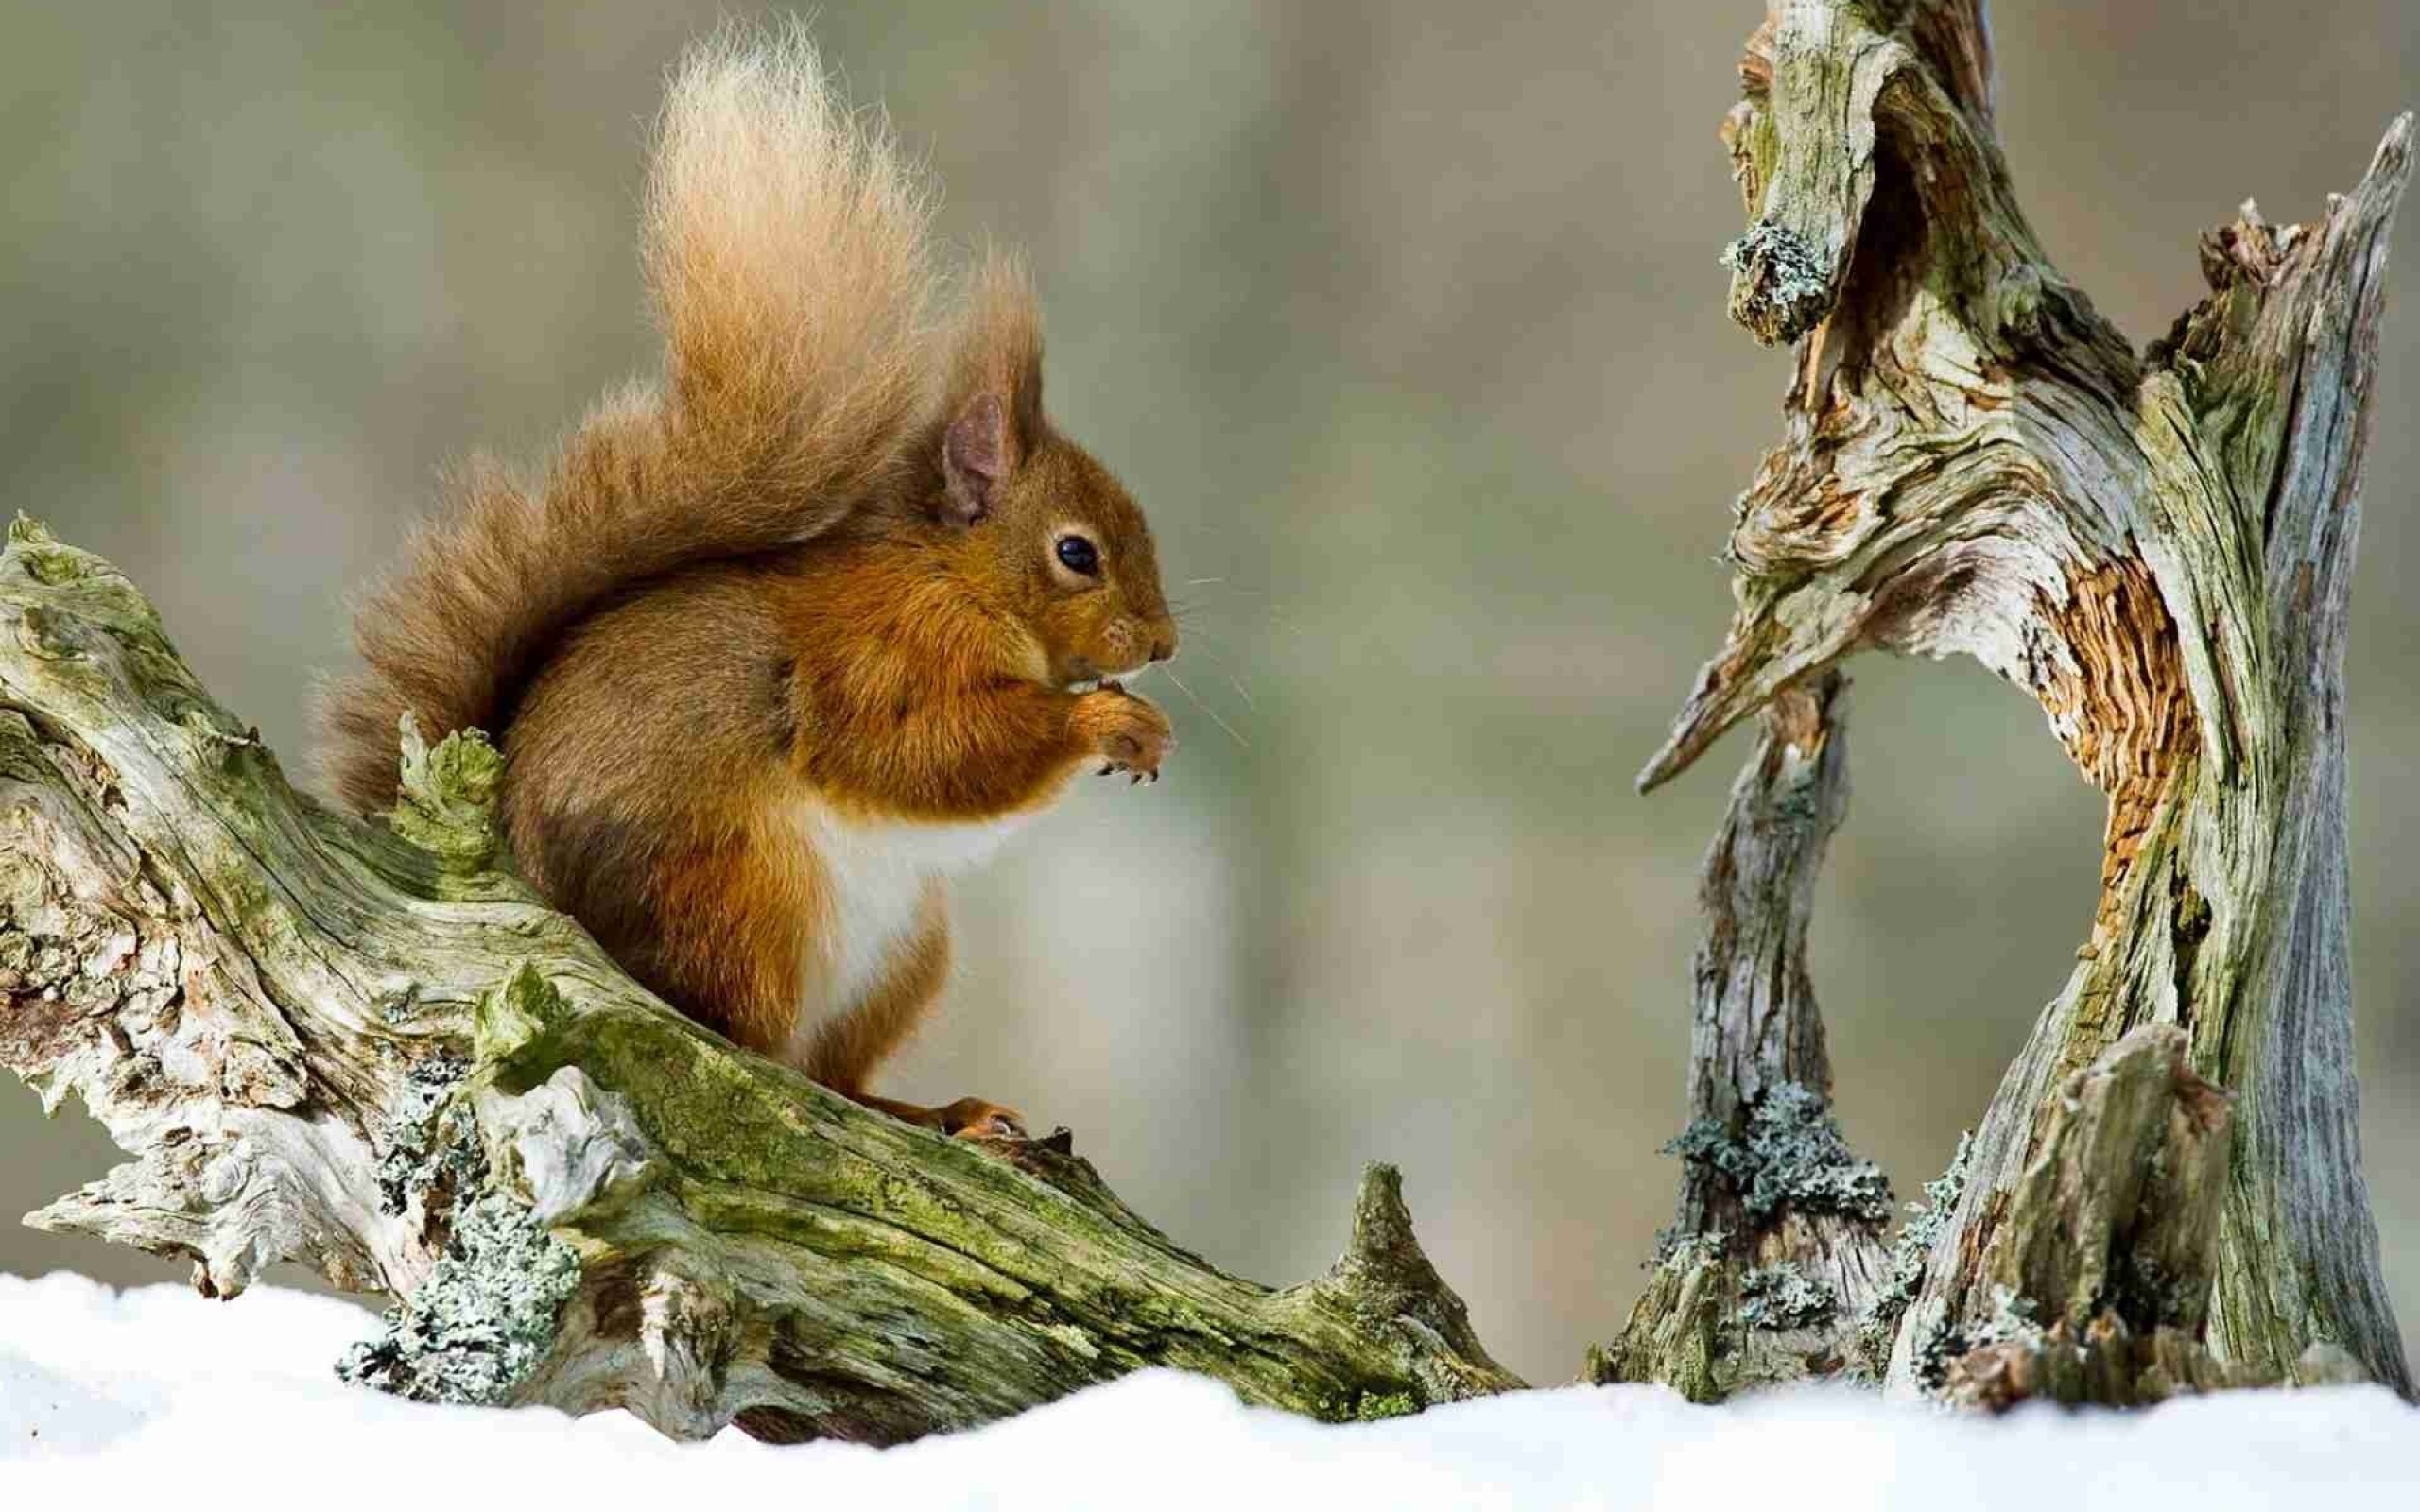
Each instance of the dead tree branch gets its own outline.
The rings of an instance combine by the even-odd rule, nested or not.
[[[199,1288],[233,1297],[272,1263],[294,1260],[346,1289],[399,1297],[386,1334],[345,1362],[348,1375],[427,1400],[631,1409],[671,1435],[699,1437],[733,1421],[762,1437],[892,1441],[993,1419],[1144,1366],[1174,1366],[1226,1380],[1247,1400],[1333,1419],[1388,1416],[1519,1384],[1479,1347],[1460,1301],[1421,1255],[1392,1169],[1366,1173],[1343,1258],[1320,1280],[1275,1291],[1219,1273],[1129,1211],[1060,1136],[978,1147],[869,1112],[686,1022],[631,982],[575,926],[496,868],[495,754],[475,738],[406,750],[405,803],[389,832],[342,819],[293,791],[254,732],[218,709],[177,657],[147,602],[110,566],[20,520],[0,560],[0,1057],[55,1105],[75,1092],[135,1159],[30,1220],[193,1260]]]
[[[1651,787],[1690,765],[1725,729],[1864,648],[1973,657],[2040,701],[2056,736],[2110,804],[2093,934],[1986,1113],[1890,1356],[1891,1383],[1997,1400],[2037,1390],[2067,1400],[2133,1400],[2199,1382],[2335,1378],[2345,1364],[2408,1393],[2412,1386],[2382,1282],[2360,1160],[2347,946],[2342,652],[2389,228],[2411,166],[2411,117],[2393,125],[2363,180],[2309,225],[2273,228],[2251,207],[2201,243],[2210,296],[2138,355],[2048,264],[2018,207],[1994,130],[1988,32],[1980,0],[1773,0],[1740,65],[1744,97],[1725,125],[1751,226],[1733,250],[1732,313],[1761,340],[1797,342],[1783,438],[1740,500],[1729,544],[1737,612],[1641,784]],[[2012,1338],[2059,1353],[2056,1368],[2010,1366]],[[2129,1162],[2163,1162],[2148,1187]]]
[[[1647,1291],[1619,1340],[1590,1356],[1588,1374],[1594,1381],[1658,1381],[1698,1400],[1716,1400],[1746,1388],[1839,1372],[1856,1363],[1893,1273],[1883,1236],[1891,1195],[1880,1169],[1851,1155],[1829,1110],[1832,1074],[1805,952],[1818,867],[1847,805],[1844,680],[1835,672],[1778,695],[1764,712],[1760,746],[1733,788],[1730,810],[1705,859],[1700,887],[1708,928],[1695,959],[1696,1007],[1688,1084],[1689,1125],[1669,1148],[1685,1162],[1675,1222],[1663,1233]]]

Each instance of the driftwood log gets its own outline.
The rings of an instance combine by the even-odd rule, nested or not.
[[[1245,1399],[1335,1420],[1385,1417],[1520,1383],[1489,1358],[1414,1240],[1394,1171],[1374,1166],[1363,1180],[1341,1260],[1321,1280],[1276,1291],[1220,1274],[1121,1206],[1062,1136],[1029,1143],[949,1140],[866,1110],[692,1025],[627,979],[580,931],[503,871],[492,801],[498,758],[479,740],[405,741],[406,799],[387,829],[341,818],[292,789],[254,732],[215,705],[176,655],[147,602],[113,569],[20,519],[0,559],[0,1057],[54,1105],[74,1091],[135,1158],[30,1221],[192,1259],[200,1290],[233,1297],[274,1262],[300,1262],[343,1288],[400,1297],[384,1333],[343,1363],[347,1376],[432,1400],[629,1408],[670,1435],[700,1437],[731,1421],[762,1437],[891,1441],[992,1419],[1146,1365],[1180,1366],[1226,1380]]]
[[[1981,0],[1772,0],[1726,129],[1751,225],[1730,250],[1733,314],[1763,341],[1797,344],[1784,438],[1741,500],[1730,542],[1738,612],[1642,785],[1675,775],[1741,719],[1764,728],[1706,864],[1682,1194],[1645,1296],[1590,1376],[1668,1382],[1703,1400],[1801,1375],[1883,1374],[1894,1387],[1991,1407],[2035,1396],[2121,1403],[2224,1384],[2367,1377],[2411,1392],[2360,1176],[2350,1028],[2341,660],[2388,227],[2410,165],[2410,119],[2394,124],[2364,181],[2309,226],[2271,228],[2251,209],[2202,244],[2211,296],[2137,355],[2048,265],[2026,226],[1996,142]],[[1120,1205],[1067,1141],[952,1142],[865,1111],[681,1020],[512,878],[493,819],[497,758],[475,735],[400,732],[405,798],[384,826],[345,820],[292,789],[260,739],[200,689],[131,583],[22,519],[0,552],[0,1054],[51,1106],[78,1094],[133,1159],[31,1220],[193,1260],[197,1285],[231,1297],[280,1261],[397,1300],[384,1332],[342,1363],[348,1377],[434,1400],[629,1408],[669,1434],[895,1440],[987,1420],[1146,1365],[1178,1366],[1228,1381],[1245,1399],[1336,1420],[1381,1417],[1512,1387],[1414,1241],[1394,1172],[1371,1168],[1335,1268],[1284,1291],[1221,1275]],[[1887,1188],[1841,1139],[1805,953],[1814,876],[1846,803],[1843,658],[1866,647],[1972,656],[2041,700],[2056,735],[2110,801],[2100,908],[2077,967],[1920,1217],[1886,1244]]]
[[[1740,499],[1729,543],[1737,611],[1641,786],[1682,771],[1732,724],[1765,711],[1767,730],[1706,868],[1708,909],[1681,1219],[1630,1330],[1594,1360],[1599,1377],[1667,1380],[1697,1395],[1883,1358],[1892,1386],[1994,1407],[2031,1396],[2125,1403],[2208,1385],[2362,1377],[2411,1392],[2360,1171],[2347,939],[2342,653],[2389,227],[2411,167],[2411,118],[2394,122],[2361,183],[2309,224],[2273,228],[2251,206],[2200,245],[2210,295],[2138,354],[2048,262],[2019,209],[1996,136],[1984,0],[1773,0],[1740,65],[1744,97],[1723,129],[1751,223],[1730,250],[1732,315],[1763,343],[1796,343],[1783,437]],[[1808,694],[1848,655],[1871,648],[1974,658],[2041,702],[2055,735],[2109,802],[2099,908],[2078,963],[1899,1252],[1858,1343],[1803,1285],[1792,1333],[1750,1326],[1786,1264],[1848,1305],[1876,1253],[1827,1185],[1763,1211],[1729,1212],[1777,1086],[1821,1113],[1822,1046],[1799,956],[1805,895],[1837,801]],[[1710,1369],[1704,1341],[1732,1345]]]

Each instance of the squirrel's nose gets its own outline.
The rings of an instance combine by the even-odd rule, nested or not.
[[[1150,662],[1159,662],[1169,661],[1176,653],[1178,635],[1172,624],[1161,629],[1154,641],[1150,653]]]

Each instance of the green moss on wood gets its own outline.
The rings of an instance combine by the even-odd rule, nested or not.
[[[0,561],[17,570],[39,588],[71,590],[65,593],[40,595],[33,601],[23,601],[22,612],[63,613],[111,633],[130,654],[143,655],[157,652],[174,662],[154,609],[123,575],[103,558],[60,541],[43,524],[20,513],[8,528],[5,545],[0,545]]]
[[[156,1248],[191,1249],[205,1224],[317,1260],[338,1285],[405,1294],[381,1337],[348,1352],[345,1378],[429,1400],[631,1406],[669,1434],[700,1436],[728,1422],[884,1441],[988,1421],[1139,1367],[1175,1366],[1225,1380],[1245,1401],[1352,1421],[1520,1386],[1470,1338],[1461,1306],[1419,1255],[1391,1172],[1366,1181],[1350,1267],[1279,1292],[1215,1271],[1131,1213],[1063,1145],[977,1149],[859,1108],[682,1018],[621,974],[585,934],[501,870],[493,816],[499,762],[477,735],[407,745],[404,799],[391,827],[362,826],[299,799],[250,734],[215,712],[130,583],[26,523],[0,549],[0,610],[18,618],[11,676],[51,738],[109,764],[100,735],[125,729],[122,805],[86,813],[26,721],[0,711],[0,764],[66,800],[111,845],[147,857],[129,907],[255,970],[187,983],[263,1039],[226,1050],[226,1089],[260,1116],[342,1124],[328,1167],[271,1171],[302,1198],[291,1205],[192,1193],[164,1165],[160,1196],[103,1213],[112,1233]],[[580,1108],[522,1101],[565,1067],[578,1067],[597,1096]],[[232,1263],[210,1273],[231,1290],[249,1271]],[[527,1123],[487,1122],[509,1104]]]
[[[1376,1421],[1414,1415],[1423,1409],[1423,1403],[1408,1392],[1366,1393],[1357,1400],[1352,1417],[1357,1421]]]
[[[49,587],[78,582],[88,576],[100,559],[60,543],[45,525],[20,512],[8,528],[7,545],[11,555],[36,581]]]
[[[1697,1403],[1720,1402],[1728,1392],[1724,1365],[1730,1350],[1726,1319],[1732,1297],[1720,1236],[1694,1236],[1672,1245],[1654,1266],[1647,1291],[1634,1309],[1630,1325],[1615,1342],[1589,1347],[1583,1363],[1582,1379],[1594,1384],[1661,1383]]]
[[[474,1056],[482,1068],[497,1068],[516,1058],[546,1032],[568,1022],[570,1010],[559,990],[529,961],[524,961],[498,986],[479,995],[472,1014]],[[544,1068],[547,1073],[562,1062],[558,1060]]]
[[[858,1109],[790,1071],[743,1052],[671,1015],[611,1000],[578,1005],[557,1026],[499,1037],[514,1045],[491,1074],[504,1091],[534,1086],[566,1064],[624,1099],[665,1163],[655,1194],[628,1212],[581,1214],[580,1242],[628,1253],[660,1243],[666,1222],[711,1231],[719,1252],[779,1255],[842,1309],[890,1314],[964,1359],[992,1361],[980,1382],[953,1366],[925,1381],[928,1401],[977,1389],[987,1399],[1048,1400],[1076,1385],[1150,1365],[1200,1370],[1228,1382],[1245,1400],[1337,1421],[1358,1420],[1367,1405],[1400,1397],[1420,1407],[1519,1384],[1484,1356],[1450,1294],[1418,1257],[1391,1172],[1366,1173],[1348,1260],[1317,1283],[1275,1293],[1209,1271],[1124,1210],[1081,1162],[1048,1151],[990,1152]],[[1149,1279],[1173,1265],[1194,1279],[1184,1288],[1162,1287]],[[496,1018],[514,993],[481,1012]]]
[[[426,743],[413,715],[406,712],[400,721],[401,779],[396,806],[386,816],[394,833],[436,856],[443,871],[455,875],[475,874],[493,868],[502,851],[503,838],[496,802],[503,774],[503,758],[482,730],[473,729],[449,732],[432,747]]]

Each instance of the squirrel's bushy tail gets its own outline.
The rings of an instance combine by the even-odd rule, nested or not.
[[[613,592],[693,561],[761,551],[813,537],[904,477],[942,380],[929,189],[877,120],[852,113],[839,99],[801,26],[762,33],[731,29],[691,50],[675,72],[659,129],[645,203],[644,261],[667,348],[661,379],[608,399],[565,441],[543,477],[526,480],[477,460],[450,481],[448,507],[407,543],[402,562],[358,603],[354,638],[366,668],[324,691],[320,711],[322,769],[337,797],[359,813],[388,807],[396,793],[399,717],[408,709],[429,737],[472,725],[493,728],[556,638]]]

